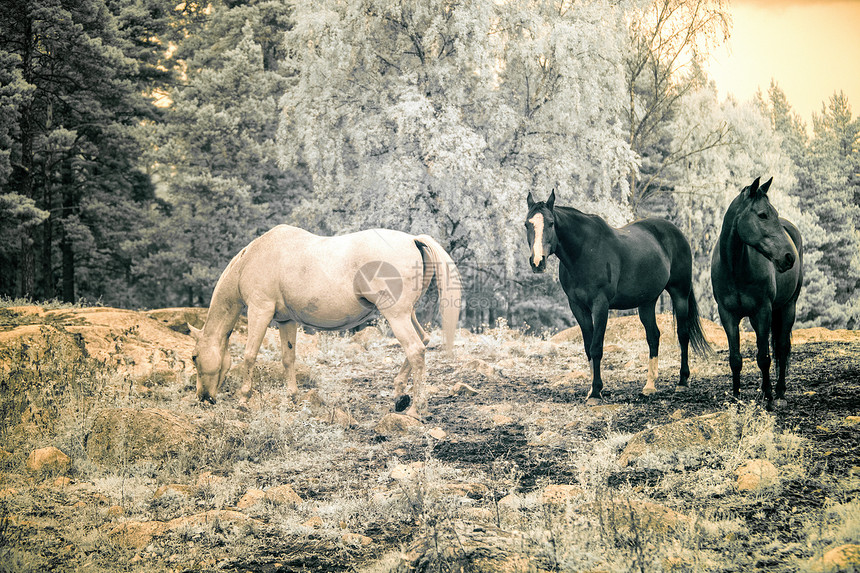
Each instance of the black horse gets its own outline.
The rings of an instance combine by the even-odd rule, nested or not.
[[[586,354],[592,366],[592,384],[587,403],[591,405],[600,404],[603,385],[600,368],[609,309],[627,309],[638,308],[640,320],[645,327],[650,356],[647,381],[642,393],[648,395],[656,392],[660,332],[656,323],[655,306],[662,291],[667,290],[672,300],[681,352],[680,376],[676,390],[685,390],[689,382],[688,347],[690,343],[698,354],[711,351],[702,330],[692,286],[692,256],[689,244],[679,229],[668,221],[651,218],[635,222],[616,230],[598,216],[586,214],[569,207],[554,207],[555,195],[554,190],[546,202],[536,202],[530,192],[527,197],[528,211],[525,224],[531,252],[530,263],[534,272],[545,272],[547,256],[554,254],[560,259],[559,277],[574,316],[581,327]]]
[[[758,177],[750,186],[745,187],[730,205],[725,215],[718,244],[713,253],[711,269],[712,284],[722,323],[728,338],[734,397],[739,397],[742,362],[739,343],[739,323],[743,317],[748,317],[756,333],[757,345],[757,362],[762,374],[762,389],[767,408],[772,409],[774,399],[771,388],[769,340],[773,332],[773,347],[778,369],[776,397],[778,407],[784,404],[785,376],[791,344],[790,337],[795,318],[795,307],[802,285],[802,244],[800,232],[792,223],[780,217],[766,195],[773,178],[760,186]]]

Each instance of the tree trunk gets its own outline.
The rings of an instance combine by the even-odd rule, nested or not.
[[[27,101],[20,106],[19,126],[20,130],[21,158],[19,172],[19,193],[24,197],[35,199],[34,195],[32,170],[33,166],[33,144],[35,127],[33,117],[32,101]],[[35,265],[34,242],[35,230],[31,227],[26,227],[21,242],[20,267],[20,293],[23,298],[33,299],[35,290]],[[32,69],[33,39],[32,22],[28,19],[24,26],[24,37],[25,47],[22,51],[22,66],[24,80],[28,82],[32,80]]]
[[[61,178],[63,193],[63,199],[62,218],[64,222],[60,247],[62,255],[62,279],[63,301],[70,303],[75,302],[75,258],[74,247],[66,223],[69,218],[74,212],[76,205],[73,176],[71,165],[71,159],[65,159],[62,164],[61,169],[62,173]]]

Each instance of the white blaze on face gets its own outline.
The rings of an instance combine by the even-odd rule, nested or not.
[[[543,244],[544,219],[542,214],[536,213],[529,221],[532,225],[534,229],[534,241],[532,246],[533,260],[533,265],[538,266],[544,257]]]

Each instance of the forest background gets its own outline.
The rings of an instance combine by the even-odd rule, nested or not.
[[[756,177],[775,177],[770,196],[783,217],[793,220],[804,233],[806,286],[799,303],[798,325],[860,328],[860,127],[843,92],[834,93],[808,125],[793,111],[778,83],[749,102],[721,99],[703,64],[732,31],[726,3],[720,0],[213,0],[209,2],[166,0],[0,0],[0,297],[84,301],[127,308],[205,305],[224,266],[244,245],[276,224],[289,223],[326,235],[380,226],[435,236],[452,255],[464,276],[466,303],[463,326],[477,329],[503,319],[513,326],[537,329],[565,327],[573,321],[556,278],[530,274],[523,228],[527,192],[544,199],[555,188],[559,203],[602,215],[615,226],[650,214],[671,219],[685,232],[693,248],[696,293],[704,316],[716,320],[708,264],[727,202]],[[429,304],[421,319],[433,319]]]

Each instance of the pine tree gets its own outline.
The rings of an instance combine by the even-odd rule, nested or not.
[[[18,291],[25,296],[53,297],[55,283],[55,249],[59,249],[62,293],[65,300],[75,300],[80,269],[88,267],[88,253],[93,247],[111,250],[115,244],[99,244],[93,230],[102,223],[96,209],[110,196],[109,202],[134,202],[133,194],[141,190],[134,163],[140,154],[132,131],[148,105],[135,87],[136,64],[123,54],[124,41],[117,34],[114,18],[102,0],[65,0],[48,4],[26,0],[7,0],[0,16],[0,50],[6,53],[3,62],[15,61],[12,68],[27,88],[26,95],[14,105],[15,127],[9,152],[13,172],[5,183],[4,193],[14,192],[50,214],[37,234],[32,224],[24,229],[13,265],[18,270]],[[93,280],[94,294],[100,296],[102,280]]]

